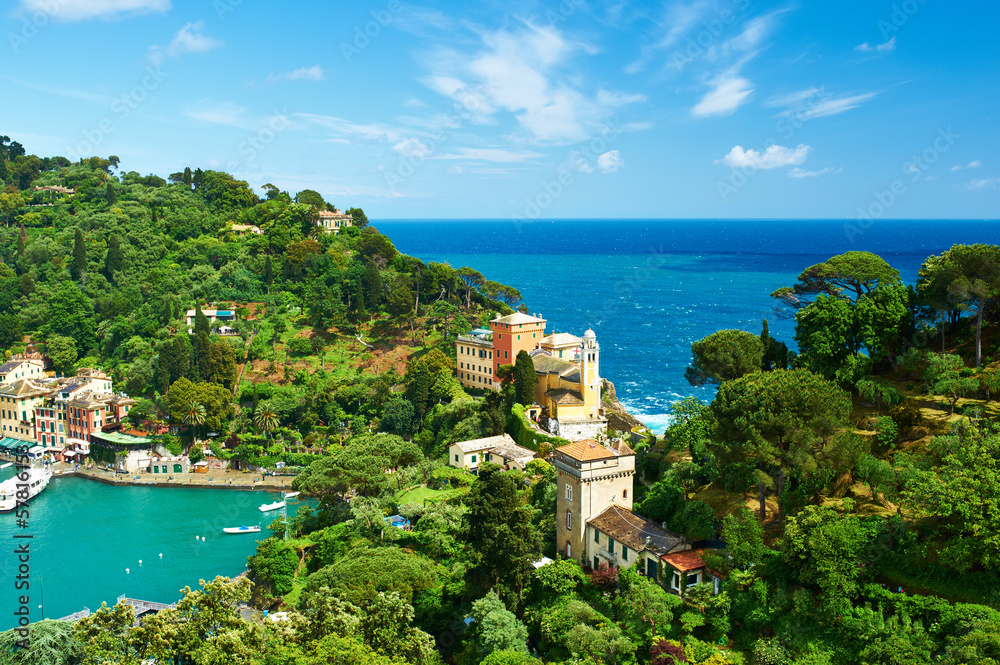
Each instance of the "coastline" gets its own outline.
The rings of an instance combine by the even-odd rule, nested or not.
[[[53,478],[75,476],[109,485],[122,486],[202,488],[253,491],[275,491],[290,490],[294,476],[266,476],[263,481],[260,473],[247,473],[224,470],[214,470],[204,474],[187,473],[176,476],[170,476],[171,480],[165,479],[157,479],[153,474],[142,474],[138,475],[115,473],[102,469],[76,469],[69,465],[57,464],[52,466]]]

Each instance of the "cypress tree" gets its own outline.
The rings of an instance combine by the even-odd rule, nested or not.
[[[109,238],[108,245],[108,249],[106,254],[103,273],[109,280],[113,280],[114,273],[123,269],[123,258],[121,250],[120,241],[117,235],[113,235]]]
[[[23,223],[20,226],[20,231],[18,235],[18,240],[17,249],[18,257],[23,256],[25,249],[27,240],[27,236],[26,229]]]
[[[6,160],[0,157],[0,184],[5,183],[9,175]]]
[[[78,227],[75,231],[75,235],[73,252],[72,273],[73,278],[78,280],[84,284],[87,265],[87,256],[84,236]]]
[[[525,406],[530,406],[534,401],[535,373],[534,364],[529,353],[521,349],[515,358],[514,379],[515,401]]]
[[[209,354],[210,344],[209,338],[210,332],[209,322],[207,317],[202,311],[199,303],[196,302],[195,315],[194,339],[192,347],[193,359],[193,365],[195,369],[196,376],[201,380],[206,380],[211,373],[210,360]]]
[[[108,182],[106,189],[106,198],[109,205],[114,204],[118,199],[117,194],[111,182]]]
[[[762,371],[772,371],[772,364],[771,349],[772,341],[769,335],[769,328],[767,320],[764,318],[762,331],[760,337],[763,349],[762,364]]]
[[[363,316],[366,312],[364,294],[361,281],[359,278],[356,282],[356,290],[357,294],[356,311],[359,316]]]
[[[272,260],[269,254],[266,257],[264,269],[264,280],[266,285],[270,287],[273,281],[273,273]]]

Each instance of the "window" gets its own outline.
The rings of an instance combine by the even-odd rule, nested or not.
[[[713,585],[713,595],[718,595],[720,591],[720,579],[716,577],[712,577]]]
[[[593,567],[596,571],[600,566],[600,561],[599,559],[595,554],[594,559]]]
[[[615,552],[615,540],[609,536],[608,541],[608,552],[613,555]]]
[[[700,573],[696,572],[686,576],[686,586],[690,588],[691,587],[695,586],[699,583]]]
[[[568,541],[567,540],[565,549],[567,558],[572,558],[571,545],[572,544]]]
[[[628,548],[623,546],[622,551],[622,560],[627,562],[628,558]]]
[[[471,461],[474,465],[477,461],[477,455],[473,454],[471,457]]]
[[[653,559],[647,559],[646,564],[646,575],[648,579],[657,580],[657,562]]]
[[[572,500],[572,487],[570,484],[566,484],[565,487],[565,498],[566,500],[571,502]]]
[[[569,509],[566,512],[566,528],[571,530],[572,526],[572,515]]]
[[[459,461],[459,456],[460,455],[456,454],[454,456],[454,461],[457,462]]]
[[[595,529],[594,534],[594,539],[595,543],[600,544],[600,532]]]
[[[627,499],[628,495],[628,491],[629,490],[625,489],[623,491],[623,499]]]

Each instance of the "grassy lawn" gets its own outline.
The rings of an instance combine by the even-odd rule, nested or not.
[[[424,504],[425,501],[438,501],[462,494],[467,493],[467,488],[463,488],[446,490],[436,490],[425,487],[421,487],[404,492],[396,497],[399,503],[413,503]]]

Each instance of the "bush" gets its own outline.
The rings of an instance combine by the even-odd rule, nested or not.
[[[308,338],[302,337],[296,337],[288,342],[288,350],[295,355],[304,356],[310,355],[314,350]]]

